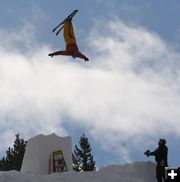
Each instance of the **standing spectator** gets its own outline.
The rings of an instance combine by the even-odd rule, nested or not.
[[[155,161],[157,162],[156,169],[156,177],[158,182],[164,182],[165,180],[165,167],[169,166],[168,165],[167,159],[168,151],[168,147],[166,145],[166,140],[164,139],[159,139],[158,145],[160,146],[155,150],[156,151],[150,152],[150,150],[145,151],[144,153],[147,157],[151,156],[155,156]]]

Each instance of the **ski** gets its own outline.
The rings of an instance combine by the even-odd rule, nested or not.
[[[72,18],[78,11],[79,10],[75,10],[68,16],[59,24],[51,31],[54,32],[62,25],[63,25],[66,20]],[[62,26],[60,30],[60,31],[58,31],[59,33],[63,28]],[[57,32],[56,34],[58,34]]]
[[[64,27],[63,25],[57,32],[56,35],[57,36]]]

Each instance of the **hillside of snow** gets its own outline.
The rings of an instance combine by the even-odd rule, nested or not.
[[[155,176],[155,164],[152,162],[136,162],[132,163],[123,165],[111,165],[102,168],[97,171],[93,172],[76,172],[72,171],[72,172],[59,173],[48,175],[39,175],[25,174],[21,172],[14,171],[6,172],[0,172],[0,182],[151,182],[156,181]]]

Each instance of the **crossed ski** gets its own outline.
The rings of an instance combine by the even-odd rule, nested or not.
[[[75,10],[68,16],[59,24],[51,31],[54,32],[60,27],[60,28],[56,33],[56,37],[64,27],[65,26],[63,26],[65,21],[69,19],[72,19],[74,15],[79,11],[77,10]],[[61,26],[62,24],[62,28]]]

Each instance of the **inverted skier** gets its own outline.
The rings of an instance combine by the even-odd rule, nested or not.
[[[71,20],[72,22],[72,17],[69,18],[64,21],[64,38],[66,45],[66,50],[54,52],[47,55],[52,57],[54,56],[61,55],[68,56],[72,56],[74,58],[78,58],[76,57],[83,59],[85,62],[90,60],[84,55],[80,52],[77,45],[75,36],[73,26]]]

